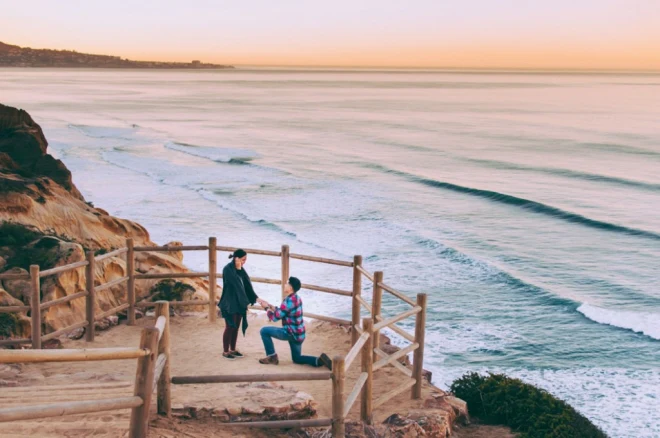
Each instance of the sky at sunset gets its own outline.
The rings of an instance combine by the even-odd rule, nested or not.
[[[188,61],[193,60],[238,65],[406,67],[632,69],[660,70],[660,0],[561,0],[545,1],[523,0],[410,0],[256,1],[150,0],[136,1],[0,0],[0,41],[25,47],[63,49],[115,55],[138,60]]]

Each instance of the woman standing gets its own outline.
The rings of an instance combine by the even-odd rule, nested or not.
[[[246,316],[248,304],[254,305],[258,298],[252,286],[249,276],[243,267],[247,259],[247,253],[241,249],[236,249],[233,254],[228,257],[232,259],[223,269],[223,288],[219,306],[222,316],[225,320],[225,330],[223,336],[223,357],[230,360],[243,357],[243,354],[236,350],[239,327],[241,327],[244,336],[248,325]]]

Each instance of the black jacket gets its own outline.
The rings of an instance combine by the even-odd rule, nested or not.
[[[230,327],[233,327],[233,320],[232,315],[237,314],[243,315],[242,324],[242,330],[244,335],[248,325],[246,315],[248,305],[254,305],[258,297],[254,291],[249,276],[244,268],[240,271],[236,269],[233,259],[223,269],[223,287],[221,299],[218,305],[221,311],[222,316]]]

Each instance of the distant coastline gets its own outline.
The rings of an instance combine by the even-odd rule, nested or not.
[[[231,65],[204,63],[198,60],[194,60],[189,63],[179,62],[137,61],[122,58],[118,56],[101,55],[81,53],[75,51],[65,50],[35,49],[6,44],[0,41],[0,67],[43,68],[105,68],[128,69],[234,69]]]

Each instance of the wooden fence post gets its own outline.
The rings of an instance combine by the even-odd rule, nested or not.
[[[419,347],[414,351],[413,366],[413,372],[412,376],[416,381],[415,385],[412,388],[411,395],[412,399],[420,399],[422,395],[423,371],[424,346],[425,338],[426,308],[427,310],[427,296],[424,292],[417,294],[417,305],[423,309],[416,315],[415,334],[415,342],[419,344]]]
[[[208,316],[209,322],[215,322],[217,315],[216,297],[217,279],[217,241],[216,237],[210,237],[208,247],[209,245],[209,288],[208,292],[209,298],[209,303]]]
[[[340,356],[335,356],[332,361],[332,438],[344,438],[345,436],[344,400],[343,397],[345,373],[344,365],[345,365],[344,357]]]
[[[128,305],[127,324],[131,326],[135,324],[136,319],[135,310],[136,299],[135,294],[135,265],[134,242],[133,238],[126,238],[126,245],[128,250],[126,254],[126,266],[128,279],[127,288],[127,299]]]
[[[138,359],[138,364],[136,374],[134,392],[134,396],[139,396],[143,401],[142,405],[132,409],[130,421],[129,438],[146,438],[148,429],[149,417],[149,411],[151,400],[155,363],[157,356],[159,330],[153,327],[143,329],[141,336],[140,348],[149,350],[149,354]]]
[[[159,415],[171,416],[171,396],[170,349],[170,319],[169,302],[165,301],[157,301],[155,309],[155,314],[156,320],[161,316],[165,316],[166,322],[162,337],[158,345],[158,355],[165,354],[166,361],[157,384],[157,411]]]
[[[290,250],[288,245],[282,245],[281,252],[281,282],[282,282],[281,286],[282,300],[287,297],[284,291],[285,286],[287,283],[289,278],[290,264]]]
[[[32,343],[32,349],[41,349],[41,314],[40,279],[40,269],[38,265],[30,265],[30,279],[32,296],[31,297],[31,321]]]
[[[374,274],[373,295],[372,304],[372,315],[373,323],[376,324],[379,322],[378,316],[379,318],[381,314],[382,296],[383,290],[379,285],[383,280],[383,271],[375,271]],[[379,340],[380,331],[376,331],[373,335],[373,349],[378,348],[380,339]],[[374,359],[376,359],[376,353],[373,353]]]
[[[373,418],[372,411],[373,391],[372,393],[373,383],[373,320],[370,318],[365,318],[362,322],[363,331],[370,334],[370,335],[362,350],[361,361],[361,371],[366,372],[368,376],[366,381],[363,386],[361,394],[361,420],[367,424],[372,424]]]
[[[88,264],[85,269],[87,294],[86,299],[86,317],[88,324],[86,330],[86,342],[93,342],[95,337],[95,294],[94,285],[95,263],[94,252],[89,250],[86,254]]]
[[[351,341],[351,345],[355,345],[359,337],[359,335],[355,327],[360,325],[360,319],[361,303],[355,298],[361,296],[361,274],[357,267],[362,265],[362,256],[355,254],[353,264],[354,264],[353,268],[352,313]]]

